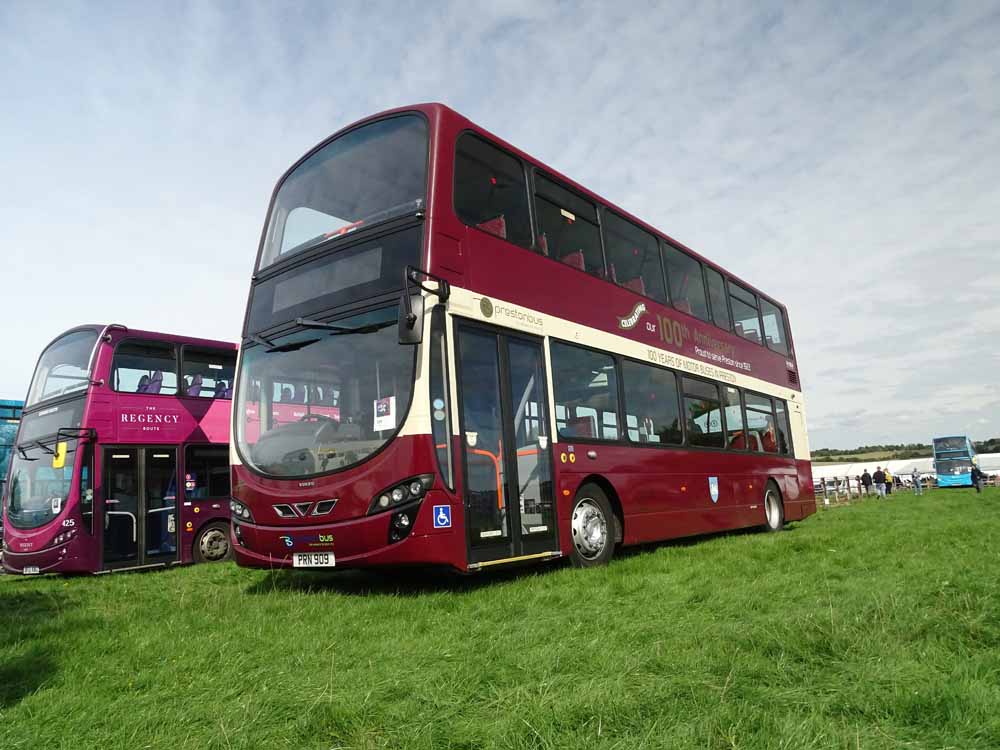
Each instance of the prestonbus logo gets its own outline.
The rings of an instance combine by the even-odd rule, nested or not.
[[[621,317],[618,318],[620,328],[625,330],[632,329],[638,322],[642,315],[646,313],[647,310],[645,302],[638,302],[635,306],[629,316],[623,318]]]

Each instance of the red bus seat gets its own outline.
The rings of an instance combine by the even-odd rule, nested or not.
[[[674,303],[674,307],[678,310],[685,313],[690,314],[692,313],[692,309],[688,301],[686,299],[682,300],[676,300]]]
[[[506,228],[505,215],[502,214],[492,219],[480,223],[475,226],[480,229],[503,239],[507,238]]]
[[[643,277],[638,277],[622,282],[622,286],[635,292],[645,295],[645,289]]]
[[[585,260],[582,250],[579,250],[563,256],[560,260],[564,263],[572,266],[581,270],[585,270]]]
[[[536,240],[536,249],[542,253],[543,255],[548,256],[549,252],[547,241],[545,233],[541,233]]]
[[[581,416],[567,419],[567,432],[574,437],[583,437],[590,438],[595,437],[596,430],[595,429],[596,425],[594,417],[590,416]]]

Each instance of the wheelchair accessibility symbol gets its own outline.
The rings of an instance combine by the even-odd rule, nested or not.
[[[451,528],[451,507],[448,505],[438,505],[433,507],[433,528]]]

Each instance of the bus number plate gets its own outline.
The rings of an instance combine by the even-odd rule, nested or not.
[[[38,566],[25,566],[23,570],[23,574],[28,575],[35,575],[40,574],[40,570]]]
[[[293,567],[301,567],[305,568],[316,567],[335,567],[335,557],[333,552],[317,552],[315,553],[293,553]]]

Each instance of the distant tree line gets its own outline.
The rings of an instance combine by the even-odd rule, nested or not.
[[[933,453],[931,444],[915,443],[908,444],[889,444],[865,445],[852,449],[817,449],[812,451],[813,460],[830,461],[840,457],[847,457],[852,458],[867,454],[879,454],[887,458],[904,459],[927,457]],[[974,441],[974,446],[977,453],[1000,453],[1000,436],[983,441]]]

